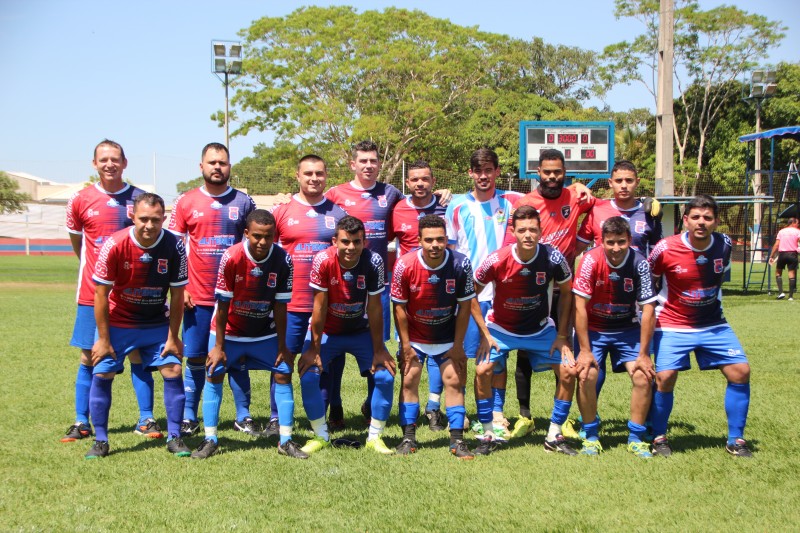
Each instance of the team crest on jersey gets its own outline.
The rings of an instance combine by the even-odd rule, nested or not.
[[[332,230],[335,229],[335,221],[334,217],[330,216],[325,216],[325,227]]]
[[[380,207],[387,207],[388,205],[388,203],[385,195],[382,195],[378,196],[378,203]]]
[[[267,286],[271,288],[272,288],[276,287],[277,281],[277,273],[272,272],[268,274]]]
[[[263,275],[263,271],[257,266],[255,266],[250,272],[250,274],[254,277],[260,277]]]
[[[615,272],[611,272],[608,277],[611,281],[618,281],[620,278],[620,276]]]
[[[145,263],[150,263],[152,260],[152,256],[145,252],[141,257],[140,255],[139,261]]]
[[[342,276],[345,281],[352,281],[353,277],[353,275],[351,272],[347,271]]]
[[[211,208],[217,210],[222,208],[223,207],[221,203],[215,200],[210,205]]]
[[[357,279],[356,284],[357,289],[365,289],[366,287],[365,275],[358,275]]]
[[[699,255],[696,260],[696,263],[699,265],[703,265],[707,263],[708,261],[708,259],[703,255]]]
[[[455,283],[455,279],[446,279],[446,293],[450,294],[454,294],[455,292],[456,287]]]
[[[545,285],[547,281],[546,272],[536,272],[536,281],[537,285]]]
[[[239,207],[237,206],[230,206],[228,210],[228,218],[231,220],[235,221],[239,219]]]
[[[120,205],[118,201],[116,200],[117,199],[111,198],[107,201],[106,205],[110,207],[117,207]]]
[[[520,269],[520,274],[523,276],[528,276],[532,273],[531,272],[527,267],[524,267],[521,271]]]
[[[646,222],[644,221],[636,221],[635,224],[634,230],[637,234],[641,234],[645,233],[646,229]]]
[[[168,271],[168,259],[158,259],[157,272],[160,274],[166,274]]]
[[[571,212],[571,207],[568,205],[566,205],[561,207],[561,212],[562,216],[566,219],[570,217],[569,216]]]
[[[714,259],[714,272],[717,273],[722,273],[724,269],[723,259],[719,258],[721,259]]]
[[[441,279],[435,274],[433,274],[433,275],[429,277],[428,282],[432,284],[436,284]]]
[[[624,278],[624,291],[627,292],[632,292],[634,289],[633,279],[631,278]]]
[[[315,218],[319,216],[319,215],[314,209],[310,209],[304,214],[309,218]]]
[[[129,203],[127,204],[126,205],[126,213],[128,218],[131,219],[132,219],[133,215],[133,204]]]

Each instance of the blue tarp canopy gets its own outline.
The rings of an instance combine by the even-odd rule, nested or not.
[[[750,142],[758,139],[785,138],[790,138],[800,142],[800,126],[789,126],[746,135],[739,137],[739,142]]]

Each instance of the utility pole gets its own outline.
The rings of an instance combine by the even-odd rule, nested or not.
[[[674,5],[673,0],[660,0],[659,25],[658,58],[657,110],[656,121],[656,152],[655,197],[674,196],[674,158],[673,154],[674,140],[673,89],[674,23]],[[665,236],[673,234],[675,225],[674,214],[674,209],[664,209],[663,226]]]

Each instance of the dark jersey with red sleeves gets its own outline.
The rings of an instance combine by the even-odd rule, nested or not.
[[[614,200],[598,200],[593,208],[584,219],[578,231],[577,239],[582,242],[600,246],[602,239],[602,224],[611,217],[621,216],[628,221],[631,231],[631,246],[646,257],[662,237],[661,221],[645,213],[643,206],[639,201],[633,209],[620,209]]]
[[[494,284],[495,293],[492,308],[487,315],[487,327],[515,336],[524,336],[536,333],[548,324],[552,297],[552,281],[563,283],[569,280],[572,275],[569,265],[561,252],[551,246],[539,243],[534,257],[529,262],[522,262],[516,252],[517,244],[508,245],[489,255],[475,272],[476,282],[481,285]]]
[[[217,196],[210,195],[203,186],[184,193],[176,199],[167,229],[176,234],[188,238],[186,245],[189,258],[189,284],[187,288],[195,304],[211,306],[215,304],[214,286],[221,257],[226,249],[242,240],[246,217],[256,208],[255,203],[247,194],[232,188]]]
[[[183,242],[176,236],[164,230],[154,244],[149,247],[143,247],[136,241],[133,227],[115,232],[106,242],[100,252],[93,278],[95,282],[113,286],[109,296],[109,322],[112,326],[124,328],[145,328],[169,324],[169,312],[166,302],[169,287],[184,287],[188,281],[187,258]]]
[[[82,235],[81,257],[78,277],[77,302],[82,305],[94,306],[95,283],[92,278],[99,253],[103,245],[110,236],[120,230],[133,224],[132,220],[133,200],[144,191],[127,183],[119,192],[109,193],[102,188],[99,182],[77,192],[69,199],[66,210],[66,228],[70,234]]]
[[[380,294],[385,288],[384,262],[379,255],[365,248],[355,266],[348,269],[341,266],[335,245],[319,253],[314,258],[310,278],[310,286],[314,289],[328,292],[328,307],[323,331],[327,334],[346,334],[364,331],[370,329],[366,314],[368,295]]]
[[[639,322],[636,304],[643,304],[657,301],[653,285],[648,261],[642,254],[630,248],[625,258],[620,265],[615,267],[608,262],[603,247],[597,247],[586,252],[579,263],[573,282],[573,293],[588,300],[587,304],[588,326],[590,330],[599,332],[616,331],[637,327]]]
[[[410,197],[405,198],[396,204],[392,216],[393,232],[398,239],[399,247],[399,257],[419,247],[419,219],[426,215],[433,214],[445,219],[446,207],[440,205],[440,196],[434,195],[430,203],[423,207],[418,207],[413,204]]]
[[[392,211],[394,207],[403,197],[402,193],[393,185],[380,182],[376,182],[373,187],[367,190],[355,186],[351,181],[334,187],[327,191],[325,196],[344,209],[346,213],[361,220],[365,227],[366,248],[380,255],[385,265],[388,257],[388,244],[394,237],[392,226]]]
[[[659,304],[656,309],[656,329],[685,331],[700,330],[726,323],[722,309],[722,296],[721,287],[725,272],[730,269],[731,243],[727,235],[714,232],[711,236],[711,244],[704,250],[696,250],[689,244],[688,233],[670,236],[660,241],[653,250],[649,258],[652,273],[655,279],[661,279],[661,289],[658,296]]]
[[[276,328],[273,316],[275,302],[289,302],[292,292],[292,258],[282,248],[273,245],[264,260],[257,261],[251,256],[247,242],[240,242],[225,251],[220,262],[215,291],[217,300],[230,302],[225,337],[230,340],[251,341],[262,340],[276,335]],[[216,310],[211,322],[211,332],[216,333]]]
[[[412,343],[429,344],[441,344],[454,342],[457,306],[461,302],[471,299],[475,296],[472,267],[468,258],[464,255],[447,249],[444,261],[437,268],[430,268],[424,260],[420,249],[401,256],[396,262],[391,283],[391,296],[393,301],[406,305],[409,338]]]
[[[296,194],[289,203],[278,206],[273,211],[276,221],[275,241],[291,255],[294,268],[294,285],[291,300],[286,308],[292,312],[311,312],[313,307],[313,291],[308,283],[314,256],[319,252],[331,246],[332,239],[336,233],[336,225],[346,214],[343,209],[327,199],[313,206],[301,201]]]

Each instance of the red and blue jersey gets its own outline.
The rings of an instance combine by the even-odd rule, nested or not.
[[[291,255],[294,268],[294,287],[291,300],[286,308],[292,312],[311,312],[313,308],[313,291],[308,283],[314,256],[319,252],[328,249],[336,232],[336,225],[347,213],[328,198],[313,206],[301,201],[296,194],[289,203],[277,206],[273,211],[276,221],[275,241]]]
[[[622,209],[617,206],[616,201],[612,200],[598,200],[593,208],[583,220],[577,234],[577,239],[582,242],[599,246],[602,240],[602,225],[608,219],[616,216],[620,216],[629,222],[631,233],[631,246],[646,257],[653,248],[663,236],[661,221],[644,212],[643,205],[639,201],[633,209]]]
[[[111,326],[126,328],[156,327],[169,323],[169,310],[166,304],[167,295],[170,287],[182,287],[188,283],[187,258],[183,242],[173,234],[163,230],[154,244],[146,248],[137,242],[132,227],[115,232],[103,246],[100,252],[93,277],[96,283],[113,286],[109,296],[109,322]]]
[[[656,309],[656,330],[675,331],[698,331],[726,323],[722,308],[722,293],[721,288],[725,272],[730,269],[731,243],[727,235],[714,232],[711,236],[711,242],[705,250],[694,249],[689,242],[688,233],[674,235],[661,240],[653,250],[649,258],[651,270],[655,279],[661,278],[661,289],[658,296],[659,304]]]
[[[104,243],[111,235],[124,228],[133,224],[132,219],[133,203],[136,197],[144,191],[131,185],[127,184],[117,193],[109,193],[102,188],[99,182],[76,193],[69,199],[66,210],[66,228],[70,234],[82,235],[81,257],[78,277],[77,302],[81,305],[94,306],[95,283],[92,278],[99,253]]]
[[[362,189],[351,182],[332,187],[325,193],[326,197],[342,208],[348,215],[353,216],[361,220],[365,227],[366,248],[380,255],[385,265],[388,258],[388,243],[395,238],[392,229],[392,211],[396,204],[403,198],[403,194],[393,185],[377,181],[370,189]]]
[[[409,196],[398,202],[393,211],[392,218],[392,226],[394,234],[397,237],[399,245],[398,257],[402,256],[411,251],[419,247],[419,219],[426,215],[433,214],[445,219],[446,207],[440,205],[440,196],[434,195],[430,203],[423,207],[416,207]]]
[[[214,283],[217,278],[219,263],[223,253],[226,249],[242,240],[246,217],[257,207],[247,194],[229,187],[225,192],[217,196],[210,195],[203,186],[184,193],[176,199],[169,222],[168,229],[172,232],[187,239],[186,246],[189,259],[189,283],[186,290],[192,295],[194,304],[211,306],[215,304]]]
[[[526,262],[519,259],[516,244],[506,246],[488,256],[475,272],[476,282],[484,287],[493,283],[495,292],[492,308],[486,316],[487,327],[514,336],[526,336],[536,333],[552,321],[549,317],[552,298],[552,281],[563,283],[571,279],[571,270],[564,256],[554,247],[539,243],[534,258]]]
[[[408,330],[410,341],[423,346],[430,345],[452,344],[454,340],[457,308],[458,304],[475,296],[472,267],[468,258],[464,255],[448,249],[444,260],[437,268],[430,268],[424,261],[421,249],[401,256],[395,264],[391,285],[391,297],[394,302],[405,304],[408,318]]]
[[[219,267],[215,291],[217,300],[230,302],[225,336],[227,340],[254,341],[267,339],[276,335],[276,329],[273,313],[275,302],[287,302],[291,299],[293,278],[291,256],[280,247],[273,245],[265,258],[259,261],[252,257],[246,242],[240,242],[223,252]],[[216,333],[216,310],[211,322],[211,332]]]
[[[656,301],[656,296],[647,259],[638,252],[630,248],[624,260],[617,267],[610,264],[602,247],[595,247],[584,254],[576,271],[573,283],[573,293],[588,300],[587,304],[588,326],[590,330],[600,332],[617,331],[637,327],[638,323],[637,303],[644,304]]]
[[[384,264],[380,255],[364,248],[357,264],[349,269],[342,267],[339,261],[336,246],[331,246],[326,250],[318,253],[314,258],[310,278],[310,285],[313,289],[328,292],[328,305],[324,330],[325,334],[348,334],[368,330],[369,324],[366,316],[368,295],[377,295],[385,290],[385,279]]]

